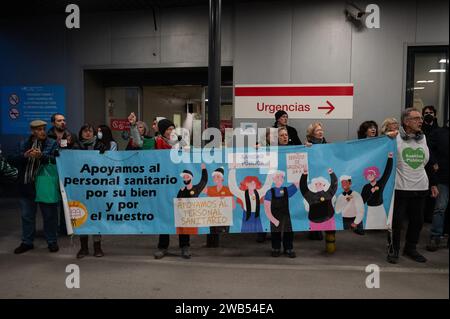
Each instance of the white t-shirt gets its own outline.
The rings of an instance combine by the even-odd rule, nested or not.
[[[403,140],[398,133],[396,140],[397,140],[397,160],[395,190],[414,191],[419,191],[428,190],[429,184],[428,178],[424,167],[427,163],[430,157],[425,135],[419,142],[414,139]]]

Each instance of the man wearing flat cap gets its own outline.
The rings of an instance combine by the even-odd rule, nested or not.
[[[273,127],[275,128],[279,128],[284,127],[287,129],[288,133],[288,145],[302,145],[302,143],[298,136],[297,130],[287,124],[288,122],[288,113],[282,110],[280,110],[275,113],[275,122]]]
[[[20,144],[19,153],[16,157],[17,164],[18,162],[20,190],[20,201],[22,221],[22,244],[14,250],[15,254],[20,254],[34,248],[33,244],[35,233],[35,225],[37,208],[38,204],[43,216],[44,230],[50,252],[54,252],[58,251],[57,238],[57,225],[58,219],[57,204],[37,203],[35,201],[36,194],[35,185],[35,178],[38,171],[41,166],[51,163],[55,163],[54,155],[57,149],[57,145],[56,141],[47,137],[46,130],[47,122],[40,120],[35,120],[30,123],[31,136]]]

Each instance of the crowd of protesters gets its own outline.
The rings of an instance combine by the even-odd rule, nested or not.
[[[388,262],[397,263],[399,259],[402,226],[408,221],[403,254],[417,262],[426,262],[426,258],[418,252],[417,247],[424,220],[433,223],[426,248],[431,253],[439,248],[444,237],[449,195],[448,160],[449,129],[447,124],[443,127],[437,126],[436,109],[428,105],[421,110],[409,107],[402,112],[400,121],[394,118],[386,118],[379,127],[375,121],[364,121],[356,132],[359,140],[385,135],[397,141],[397,159],[393,213],[388,222]],[[102,154],[106,151],[115,151],[119,149],[109,126],[84,124],[76,135],[67,129],[65,115],[57,113],[51,117],[51,128],[46,130],[48,124],[40,119],[30,122],[31,135],[20,144],[18,153],[8,161],[0,154],[0,180],[4,183],[15,183],[19,185],[22,228],[22,241],[13,253],[21,254],[34,248],[36,216],[39,207],[43,217],[44,231],[50,253],[58,251],[57,237],[67,234],[65,214],[58,188],[55,158],[66,149],[79,150],[95,150]],[[243,194],[243,208],[244,224],[246,214],[256,214],[260,211],[259,203],[263,204],[271,225],[272,257],[279,257],[283,253],[292,259],[296,257],[293,245],[294,235],[290,218],[288,200],[298,190],[310,204],[310,225],[309,239],[324,241],[324,236],[320,229],[315,228],[314,210],[323,206],[314,206],[315,193],[306,186],[307,172],[304,172],[299,182],[283,188],[285,176],[283,171],[277,171],[266,184],[271,185],[254,189],[258,204],[252,204]],[[147,124],[137,120],[135,113],[129,115],[130,133],[126,150],[158,150],[171,149],[178,141],[172,137],[176,125],[168,119],[154,119],[152,125],[153,137]],[[364,192],[360,194],[351,190],[351,176],[342,176],[339,181],[329,168],[331,183],[327,189],[318,189],[324,202],[330,200],[336,193],[338,182],[342,184],[343,195],[336,205],[341,207],[345,229],[350,229],[358,235],[365,235],[362,219],[364,214],[356,207],[347,207],[346,202],[353,198],[364,198]],[[201,191],[213,197],[219,189],[232,196],[238,193],[247,194],[249,189],[228,188],[222,185],[224,172],[221,167],[212,174],[215,186],[206,188],[208,177],[203,166],[201,184],[192,185],[192,171],[183,171],[184,188],[180,190],[177,197],[198,197]],[[296,129],[288,125],[288,113],[279,110],[275,115],[275,122],[272,129],[278,130],[278,145],[303,145]],[[303,144],[309,147],[327,143],[324,124],[315,121],[307,127]],[[423,149],[425,160],[419,167],[413,168],[406,163],[401,155],[406,148]],[[190,258],[190,230],[177,229],[182,258]],[[370,184],[380,195],[366,204],[375,208],[382,204],[383,180],[372,177]],[[168,254],[169,235],[161,233],[154,257],[159,260]],[[206,244],[211,247],[218,247],[220,233],[228,232],[227,227],[212,227]],[[325,232],[325,250],[332,255],[336,249],[336,231]],[[80,249],[75,257],[82,258],[89,255],[89,236],[83,234],[80,238]],[[99,257],[105,256],[101,245],[101,235],[92,235],[94,256]],[[263,243],[267,236],[261,229],[253,227],[258,242]],[[266,145],[274,144],[267,128]],[[392,168],[387,164],[387,176]],[[334,223],[334,219],[326,222]]]

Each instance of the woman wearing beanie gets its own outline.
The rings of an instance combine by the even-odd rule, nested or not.
[[[288,121],[288,115],[285,111],[281,110],[280,110],[275,113],[275,120],[276,120],[273,127],[275,128],[279,128],[284,127],[286,128],[288,132],[289,140],[288,145],[302,145],[302,143],[298,136],[297,130],[296,129],[292,127],[287,125]]]
[[[175,128],[175,124],[167,119],[162,119],[157,123],[159,134],[155,139],[155,150],[171,149],[175,143],[171,139],[172,132]],[[170,242],[170,236],[167,234],[159,234],[158,250],[154,254],[154,259],[160,259],[168,254],[168,249]],[[182,251],[182,257],[187,259],[191,256],[189,251],[190,241],[190,236],[185,234],[179,234],[179,245]]]

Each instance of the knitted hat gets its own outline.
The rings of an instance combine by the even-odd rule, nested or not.
[[[215,170],[214,171],[212,174],[212,176],[219,175],[221,175],[223,178],[224,174],[224,169],[225,168],[222,167],[218,168]]]
[[[192,178],[193,176],[193,175],[191,171],[187,170],[183,170],[183,172],[179,175],[182,177],[186,174],[191,176]]]
[[[280,110],[275,113],[275,118],[277,122],[279,119],[280,118],[284,115],[288,115],[287,112],[284,111],[284,110]]]
[[[175,127],[174,123],[167,119],[161,119],[158,123],[158,129],[160,133],[160,134],[164,136],[165,131],[170,127],[172,126]]]

